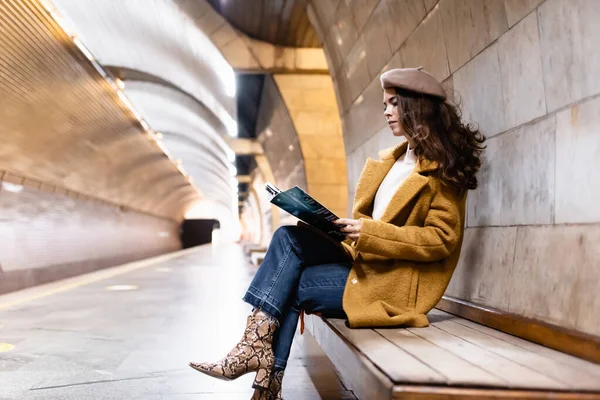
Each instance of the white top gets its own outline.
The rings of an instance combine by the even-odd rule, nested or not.
[[[372,217],[375,220],[380,220],[392,198],[401,185],[412,172],[416,164],[417,160],[413,150],[408,146],[406,153],[399,158],[394,164],[380,185],[375,196],[374,201]]]

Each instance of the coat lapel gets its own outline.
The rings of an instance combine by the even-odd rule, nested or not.
[[[405,142],[396,147],[384,150],[379,153],[383,160],[377,161],[369,158],[366,163],[357,186],[353,214],[353,218],[372,218],[372,213],[373,201],[379,187],[385,177],[399,157],[406,152],[407,147],[407,143]],[[414,170],[398,189],[392,198],[381,218],[382,222],[391,222],[398,214],[428,183],[430,178],[422,173],[434,170],[438,167],[437,163],[425,160],[420,160],[416,165]]]
[[[418,170],[418,166],[416,166],[414,170],[399,187],[390,201],[381,218],[381,222],[391,222],[400,212],[403,208],[407,206],[412,199],[428,184],[430,178],[427,176],[421,175]]]
[[[379,161],[369,158],[368,158],[362,172],[357,186],[354,203],[353,216],[354,219],[365,218],[371,218],[373,201],[375,195],[381,183],[393,165],[395,160],[391,159]]]

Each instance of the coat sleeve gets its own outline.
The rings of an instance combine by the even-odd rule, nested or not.
[[[455,249],[460,239],[462,224],[460,213],[461,203],[465,200],[454,194],[452,189],[442,185],[433,198],[423,227],[415,226],[398,226],[380,221],[361,218],[362,226],[359,238],[354,248],[360,252],[369,253],[396,259],[400,259],[421,262],[435,262],[448,257]]]
[[[347,239],[341,242],[341,243],[344,249],[349,256],[353,259],[357,258],[355,253],[354,248],[352,245],[353,241],[351,239]]]

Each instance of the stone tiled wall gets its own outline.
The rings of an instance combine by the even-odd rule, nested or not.
[[[257,139],[261,143],[274,175],[275,180],[274,184],[283,189],[287,189],[296,185],[303,188],[307,186],[306,182],[305,167],[297,133],[285,103],[277,86],[272,76],[268,75],[265,78],[256,127]],[[289,215],[281,210],[277,209],[283,219],[279,222],[285,224]],[[259,190],[259,195],[264,194],[264,188]],[[266,208],[263,212],[269,212]]]
[[[346,216],[347,192],[347,177],[345,155],[340,119],[337,113],[337,105],[331,77],[323,74],[289,74],[274,76],[275,81],[285,102],[298,136],[303,157],[307,183],[306,191],[335,214],[341,217]]]
[[[256,129],[258,141],[262,144],[272,169],[276,182],[272,182],[282,188],[287,188],[296,185],[306,188],[306,182],[302,154],[297,134],[287,108],[276,84],[271,76],[266,76],[258,116]]]
[[[597,43],[600,36],[600,1],[592,0],[312,0],[309,14],[323,43],[336,90],[346,146],[350,199],[366,157],[376,157],[377,150],[397,143],[387,128],[382,113],[379,74],[387,68],[422,66],[440,80],[462,106],[464,120],[477,123],[489,139],[479,188],[469,195],[467,227],[461,262],[448,289],[447,294],[492,307],[600,336],[600,319],[595,315],[600,305],[596,291],[600,276],[600,213],[597,201],[600,197],[600,180],[597,173],[600,162],[600,48]]]
[[[26,181],[22,184],[10,183],[0,183],[0,208],[2,212],[0,219],[0,294],[75,275],[180,249],[178,223],[146,214],[120,209],[116,206],[32,182]]]

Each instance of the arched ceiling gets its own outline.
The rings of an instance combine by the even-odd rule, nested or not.
[[[0,85],[0,169],[42,182],[46,186],[55,186],[56,190],[67,190],[163,217],[176,219],[182,217],[187,207],[201,196],[147,135],[141,125],[120,100],[118,93],[104,77],[102,69],[85,57],[85,53],[61,28],[49,12],[38,2],[13,1],[0,3],[2,18]],[[176,189],[180,195],[165,200]]]
[[[310,22],[306,10],[306,0],[252,0],[251,7],[248,0],[208,0],[214,9],[222,15],[233,26],[252,38],[278,45],[292,47],[310,47],[314,48],[321,47],[319,39]]]
[[[168,153],[173,159],[180,160],[184,169],[193,179],[197,187],[207,196],[218,188],[229,189],[231,185],[223,186],[224,178],[231,176],[233,154],[224,139],[207,120],[205,114],[206,110],[193,99],[172,88],[148,82],[125,81],[124,92],[147,122],[154,130],[162,135],[161,141]],[[231,196],[231,192],[224,191],[224,196]]]
[[[157,0],[98,1],[94,0],[53,0],[53,2],[80,39],[102,65],[111,65],[125,67],[146,72],[166,80],[185,90],[207,106],[228,128],[235,116],[235,77],[232,69],[212,42],[173,2]]]
[[[234,212],[237,196],[233,179],[235,155],[227,143],[227,137],[237,135],[235,91],[235,76],[231,67],[213,42],[175,2],[162,0],[99,1],[94,0],[51,0],[65,21],[64,25],[84,44],[97,62],[123,81],[122,92],[139,116],[157,136],[159,145],[182,172],[186,174],[206,199],[222,205]],[[149,157],[134,163],[126,161],[138,170],[143,171]],[[179,196],[186,193],[179,188]]]

